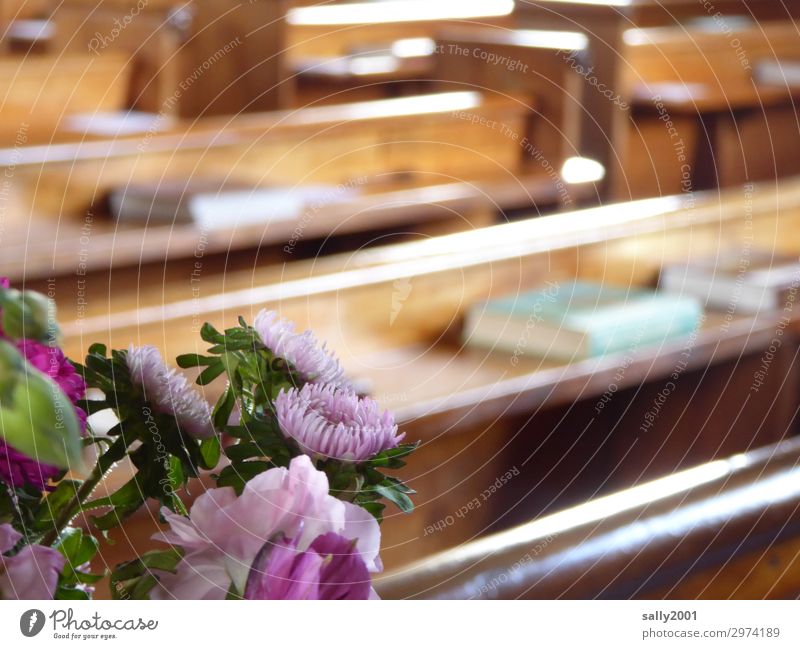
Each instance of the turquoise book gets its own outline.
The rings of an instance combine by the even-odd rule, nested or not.
[[[509,352],[516,356],[533,356],[557,360],[576,360],[624,352],[634,352],[642,347],[661,344],[675,339],[688,337],[699,327],[703,312],[700,300],[691,297],[582,281],[564,283],[551,282],[532,291],[503,297],[476,304],[466,314],[463,336],[466,345]]]

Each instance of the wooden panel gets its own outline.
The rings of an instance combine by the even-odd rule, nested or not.
[[[19,57],[15,56],[0,57],[0,137],[4,145],[20,146],[29,141],[49,141],[62,121],[72,114],[119,110],[126,105],[130,78],[125,57],[113,56],[98,58],[85,54],[58,58],[46,56]]]
[[[191,117],[206,114],[234,114],[244,111],[272,110],[287,104],[282,95],[292,89],[284,86],[283,47],[285,10],[280,0],[259,0],[243,3],[232,0],[196,0],[190,3],[163,2],[134,4],[112,0],[100,4],[78,0],[70,0],[55,12],[53,19],[57,26],[57,35],[52,44],[53,51],[92,51],[99,55],[114,51],[123,52],[131,58],[136,71],[134,105],[141,110]]]
[[[466,88],[535,98],[536,108],[531,111],[530,131],[519,137],[527,137],[538,154],[558,169],[566,158],[582,154],[579,127],[582,99],[582,80],[566,61],[563,52],[568,49],[580,57],[587,47],[587,41],[581,34],[573,32],[559,33],[523,30],[460,27],[442,30],[437,34],[435,60],[436,65],[435,78],[446,89]]]
[[[635,107],[633,129],[627,151],[625,187],[618,186],[618,196],[635,197],[740,184],[798,173],[800,169],[795,155],[800,139],[792,94],[788,87],[766,87],[758,84],[753,71],[759,61],[775,61],[800,57],[800,42],[795,24],[787,22],[763,22],[753,27],[712,31],[696,29],[683,30],[653,29],[628,31],[626,37],[624,83]]]

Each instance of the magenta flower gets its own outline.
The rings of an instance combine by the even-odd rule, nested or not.
[[[31,365],[54,380],[68,398],[74,403],[83,398],[86,391],[86,383],[66,357],[60,348],[46,345],[34,340],[21,340],[16,344],[21,353]]]
[[[275,400],[275,410],[281,430],[286,437],[294,440],[303,452],[309,455],[354,462],[364,461],[384,450],[394,448],[404,439],[404,434],[397,435],[398,428],[390,411],[381,411],[379,405],[375,400],[366,397],[360,398],[352,391],[338,389],[334,386],[307,384],[300,389],[282,390]]]
[[[33,340],[22,340],[17,343],[18,349],[31,366],[51,378],[74,404],[85,396],[86,384],[68,360],[61,349],[43,344]],[[59,468],[40,463],[10,446],[4,441],[0,439],[0,480],[14,487],[29,485],[44,491],[49,481],[61,473]],[[82,431],[86,429],[87,413],[76,405],[74,410]]]
[[[142,388],[146,400],[160,413],[173,416],[181,429],[196,439],[204,439],[212,437],[215,433],[211,418],[211,409],[208,403],[193,389],[184,375],[173,368],[169,368],[164,362],[158,350],[152,346],[135,347],[131,345],[127,354],[127,362],[132,382]]]
[[[39,545],[26,545],[15,556],[3,556],[19,542],[22,536],[8,524],[1,524],[0,529],[0,599],[37,600],[52,599],[56,589],[59,575],[64,566],[65,560],[62,554],[53,548]]]
[[[40,463],[8,445],[4,440],[0,440],[0,481],[5,483],[15,488],[19,488],[28,485],[32,486],[41,491],[45,490],[49,481],[53,479],[62,472],[59,468],[49,465]]]
[[[287,361],[298,373],[303,380],[313,383],[343,385],[347,384],[343,370],[337,358],[324,345],[320,346],[311,330],[300,333],[295,332],[295,323],[280,318],[276,312],[262,309],[257,315],[254,321],[254,328],[262,342],[274,355]]]
[[[370,573],[382,570],[379,557],[380,531],[377,522],[366,510],[329,495],[328,476],[314,468],[308,456],[298,456],[291,461],[289,468],[277,468],[261,473],[247,483],[240,497],[231,487],[211,489],[196,499],[188,518],[163,509],[162,513],[171,529],[153,538],[182,547],[185,553],[175,573],[161,573],[159,585],[149,594],[155,599],[224,599],[232,585],[237,593],[244,594],[248,578],[257,556],[267,542],[281,537],[290,538],[297,552],[307,552],[315,539],[331,531],[354,543],[359,555]],[[316,553],[328,556],[327,547]]]
[[[258,554],[249,574],[244,594],[245,599],[260,600],[358,600],[369,599],[372,591],[369,570],[355,547],[356,543],[330,531],[314,540],[307,551],[299,552],[294,543],[284,538],[266,544]]]
[[[5,277],[0,277],[0,288],[5,289],[10,288],[10,282],[9,278]],[[4,336],[4,331],[1,325],[1,319],[0,321],[0,336]],[[2,315],[2,309],[0,309],[0,318]]]

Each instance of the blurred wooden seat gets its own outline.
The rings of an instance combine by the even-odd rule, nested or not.
[[[691,207],[680,197],[668,197],[548,216],[405,244],[274,266],[252,266],[217,274],[211,260],[203,261],[201,292],[196,295],[187,269],[168,274],[158,268],[84,289],[85,306],[76,317],[77,292],[69,285],[60,285],[58,296],[67,352],[79,355],[84,340],[99,340],[118,347],[133,341],[158,345],[168,357],[204,350],[196,332],[206,319],[219,327],[231,326],[239,313],[249,320],[263,307],[274,308],[303,328],[310,327],[338,353],[357,382],[396,413],[409,438],[424,441],[406,478],[420,494],[414,515],[388,517],[384,526],[386,564],[393,566],[586,499],[701,463],[774,442],[793,432],[800,374],[796,361],[798,318],[796,311],[739,316],[711,312],[689,348],[684,341],[639,349],[630,359],[615,355],[567,364],[525,355],[514,365],[507,354],[462,347],[459,335],[464,311],[479,300],[582,277],[623,286],[651,286],[662,265],[706,258],[747,244],[797,256],[800,252],[800,185],[796,180],[723,193],[699,194]],[[774,398],[763,400],[749,398],[751,383],[779,329],[785,333],[762,390]],[[637,428],[679,365],[682,369],[679,383],[650,431],[640,436]],[[519,475],[483,506],[461,518],[456,513],[503,474],[516,469]],[[614,406],[598,414],[594,407],[612,382],[615,386]]]
[[[394,192],[466,182],[475,184],[455,196],[472,196],[485,218],[487,205],[493,211],[544,203],[557,206],[580,195],[582,189],[531,167],[519,140],[526,131],[529,106],[513,98],[487,97],[473,91],[311,108],[299,111],[241,115],[234,118],[206,118],[196,121],[153,122],[157,127],[146,133],[102,140],[0,150],[0,166],[14,167],[14,191],[7,209],[5,241],[18,243],[19,255],[9,254],[1,261],[5,271],[30,278],[70,271],[84,246],[81,242],[88,220],[93,239],[89,264],[93,269],[135,263],[157,262],[192,251],[202,235],[230,249],[281,244],[298,223],[260,223],[237,231],[233,214],[220,214],[211,234],[194,226],[174,228],[178,224],[144,227],[144,222],[118,225],[103,219],[107,193],[134,184],[205,180],[255,187],[285,187],[288,194],[305,184],[356,185],[365,200],[324,207],[331,215],[323,220],[315,209],[311,231],[324,238],[327,233],[320,224],[332,229],[349,208],[355,211],[362,229],[397,223],[403,209],[385,210],[381,219],[370,205],[368,195]],[[410,201],[418,210],[407,210],[409,222],[421,224],[428,217],[419,208],[429,202],[434,213],[439,199],[423,191]],[[451,222],[465,224],[461,213],[452,213]],[[45,236],[30,237],[42,227]],[[47,225],[59,222],[57,233]],[[380,206],[380,198],[375,196],[371,205]],[[430,217],[438,222],[444,215]]]
[[[349,56],[365,50],[371,51],[402,39],[434,38],[436,33],[443,28],[468,23],[484,25],[511,25],[514,3],[507,0],[440,0],[434,3],[422,0],[383,2],[345,2],[328,5],[315,5],[290,8],[287,13],[289,35],[287,45],[291,60],[313,57],[337,58]]]
[[[786,83],[763,84],[754,73],[759,64],[800,58],[800,42],[795,24],[789,21],[765,21],[753,26],[731,30],[662,28],[628,31],[625,37],[626,66],[624,83],[633,108],[633,125],[626,153],[626,185],[619,193],[641,196],[734,185],[800,173],[796,151],[800,143],[794,101],[797,89]]]
[[[20,147],[28,143],[52,141],[62,124],[74,116],[105,111],[119,111],[125,108],[129,96],[130,72],[124,56],[108,56],[101,59],[88,54],[62,56],[61,57],[8,55],[0,57],[0,145]]]
[[[255,0],[243,3],[235,0],[142,0],[138,3],[125,0],[67,0],[54,9],[51,19],[56,27],[50,48],[53,53],[90,52],[100,58],[122,52],[130,58],[134,73],[134,90],[132,107],[138,110],[188,117],[272,110],[288,105],[282,95],[291,89],[285,83],[283,62],[285,6],[283,0]]]
[[[529,139],[539,163],[544,159],[559,168],[568,157],[589,156],[589,152],[581,150],[580,119],[584,95],[583,80],[569,65],[566,52],[582,60],[588,54],[588,39],[581,33],[466,26],[443,28],[437,35],[434,78],[443,89],[471,89],[529,97],[535,106],[530,115]]]
[[[589,39],[590,59],[586,62],[578,62],[590,87],[586,91],[581,130],[584,154],[602,163],[607,173],[605,188],[608,195],[614,194],[617,200],[626,200],[640,195],[634,186],[625,183],[624,157],[629,145],[628,107],[609,99],[602,91],[607,90],[624,100],[624,76],[626,57],[623,35],[628,28],[664,26],[682,29],[694,20],[711,20],[724,26],[736,24],[734,17],[742,16],[760,21],[796,18],[800,13],[800,5],[779,0],[722,0],[713,4],[713,9],[704,3],[691,0],[645,0],[594,2],[579,0],[527,0],[517,4],[514,16],[516,25],[522,28],[582,31]]]
[[[795,439],[700,466],[571,508],[422,560],[377,579],[377,588],[382,598],[482,599],[691,598],[727,599],[796,598],[800,591],[800,442]],[[741,579],[738,583],[723,577],[728,570]]]

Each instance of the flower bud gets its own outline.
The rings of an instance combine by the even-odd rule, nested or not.
[[[13,448],[40,462],[66,469],[82,470],[82,444],[79,424],[72,404],[56,383],[27,364],[9,342],[0,341],[0,407],[4,415],[0,419],[0,436]]]
[[[16,339],[24,338],[45,341],[57,336],[59,332],[54,315],[50,310],[55,310],[49,299],[40,293],[33,291],[20,291],[16,289],[2,289],[0,293],[0,308],[2,312],[0,319],[0,327],[7,336]]]

